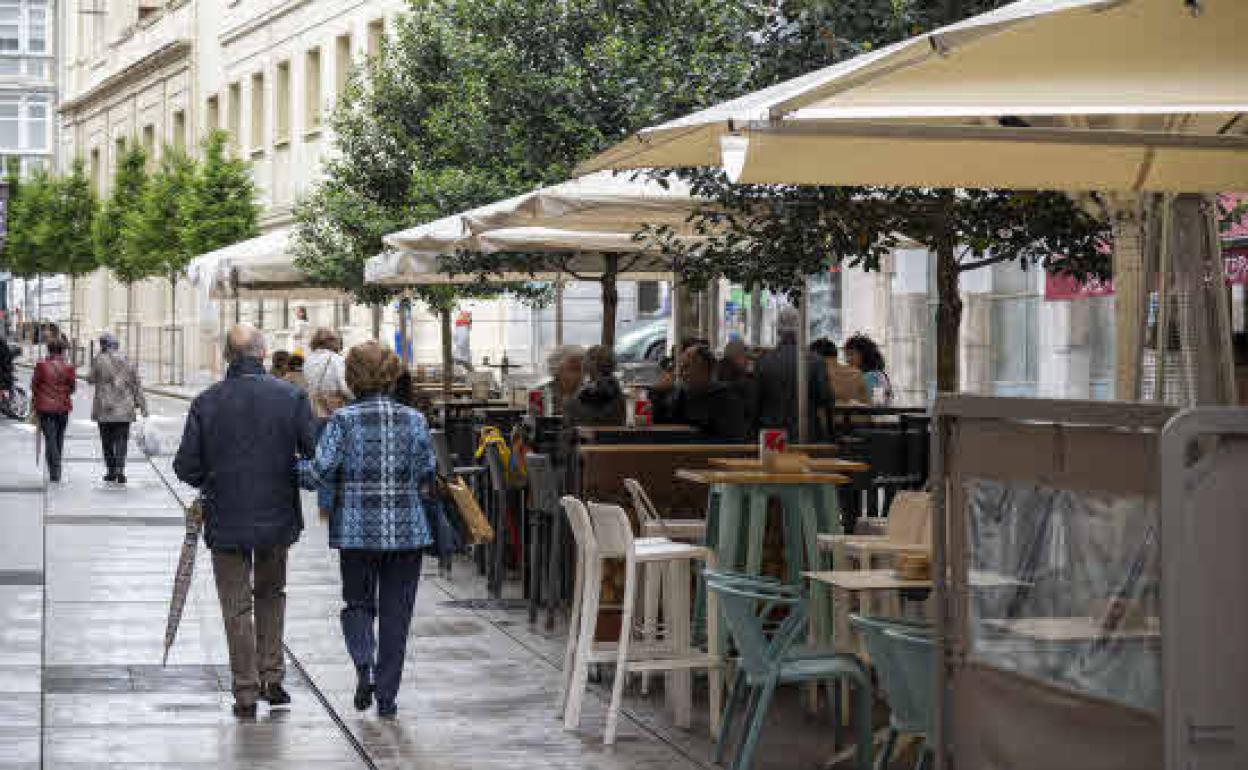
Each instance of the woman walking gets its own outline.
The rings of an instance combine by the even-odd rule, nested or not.
[[[419,413],[389,397],[402,367],[396,354],[372,341],[352,347],[346,359],[346,381],[357,400],[335,412],[329,419],[317,445],[315,458],[299,460],[300,478],[306,488],[336,491],[336,501],[329,518],[329,546],[339,550],[344,606],[341,619],[346,645],[358,672],[354,705],[361,711],[370,708],[375,694],[379,717],[395,718],[407,638],[421,569],[422,551],[433,542],[422,498],[434,478],[436,465],[425,420]]]
[[[137,370],[118,350],[118,341],[113,334],[106,332],[99,337],[100,352],[92,363],[87,379],[94,387],[92,418],[98,425],[106,468],[105,482],[114,482],[122,485],[126,484],[125,468],[130,428],[136,417],[136,411],[146,417],[149,412]]]
[[[74,366],[64,359],[66,344],[65,339],[58,334],[46,336],[47,356],[36,364],[32,380],[33,405],[38,417],[38,423],[45,445],[45,455],[49,481],[57,483],[61,480],[63,442],[69,414],[72,410],[72,396],[76,388],[76,374]]]

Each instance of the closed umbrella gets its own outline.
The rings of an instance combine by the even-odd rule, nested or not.
[[[183,614],[193,577],[199,539],[202,528],[202,507],[198,498],[186,510],[186,529],[175,574],[164,639],[164,650],[162,658],[162,666],[167,665],[168,656],[176,637]]]

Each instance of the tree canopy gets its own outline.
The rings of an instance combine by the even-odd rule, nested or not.
[[[139,141],[128,141],[123,148],[114,179],[110,196],[99,210],[92,232],[99,263],[109,268],[117,279],[128,285],[160,272],[159,266],[150,261],[145,254],[136,254],[126,247],[123,231],[126,222],[140,205],[148,182],[147,155]]]
[[[46,229],[46,241],[39,246],[51,271],[76,277],[86,275],[97,269],[99,265],[91,233],[97,210],[97,200],[81,159],[76,159],[71,166],[70,175],[53,180],[53,199]]]
[[[199,255],[258,235],[259,207],[256,202],[256,190],[248,163],[230,154],[228,136],[224,131],[217,130],[210,133],[203,143],[203,154],[196,167],[182,207],[185,212],[184,241],[190,254]]]
[[[122,248],[126,264],[134,269],[139,278],[162,275],[175,282],[195,254],[189,243],[190,204],[196,169],[194,162],[183,153],[167,147],[162,155],[158,169],[147,182],[135,206],[126,213],[122,228]]]

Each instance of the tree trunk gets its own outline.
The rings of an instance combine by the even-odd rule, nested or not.
[[[126,313],[125,318],[126,354],[130,357],[132,361],[138,361],[133,348],[134,344],[132,318],[133,320],[133,283],[131,282],[126,284]]]
[[[601,278],[603,315],[601,333],[601,344],[610,347],[614,347],[619,299],[618,289],[619,265],[619,255],[605,255],[606,269]]]
[[[383,303],[377,303],[372,306],[372,335],[373,339],[379,341],[381,337],[381,331],[383,308]]]
[[[946,234],[939,239],[936,250],[936,270],[938,301],[936,316],[937,365],[937,393],[954,393],[960,389],[958,364],[959,352],[959,336],[962,311],[962,303],[959,291],[959,277],[954,236],[946,230]]]
[[[554,339],[556,347],[561,347],[564,343],[564,289],[565,283],[561,280],[557,280],[554,285],[555,321]]]
[[[439,308],[438,312],[441,329],[442,389],[444,399],[449,401],[452,397],[452,392],[454,376],[454,365],[452,345],[452,309],[448,307]]]

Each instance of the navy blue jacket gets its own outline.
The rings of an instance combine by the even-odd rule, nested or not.
[[[204,535],[209,548],[246,549],[294,544],[303,528],[295,455],[310,457],[314,451],[311,410],[307,395],[295,386],[266,374],[260,361],[246,358],[230,365],[225,379],[206,390],[193,401],[173,467],[178,479],[200,490],[204,508]]]

